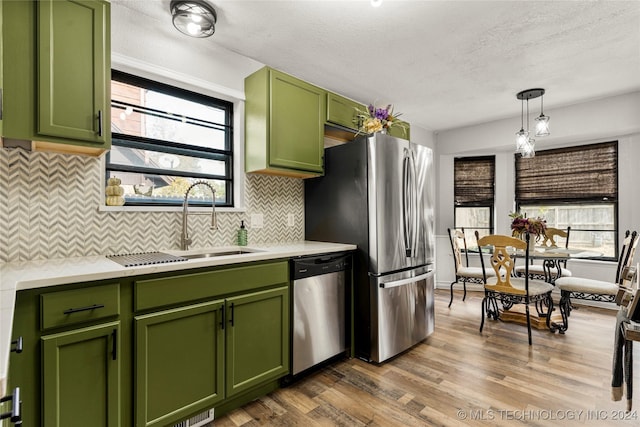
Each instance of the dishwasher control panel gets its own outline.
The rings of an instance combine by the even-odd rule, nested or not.
[[[327,254],[295,258],[292,261],[292,275],[294,280],[335,272],[349,270],[352,264],[351,255],[347,253],[335,253],[333,254]]]

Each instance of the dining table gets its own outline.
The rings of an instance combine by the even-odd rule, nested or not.
[[[544,281],[555,285],[555,280],[561,277],[566,261],[580,259],[587,259],[602,256],[602,252],[577,248],[567,248],[534,246],[529,251],[529,262],[541,261],[544,272]],[[522,324],[526,324],[526,316],[523,307],[515,305],[509,309],[504,309],[499,318],[505,321],[509,321]],[[531,325],[537,329],[548,329],[545,314],[539,315],[535,310],[530,316]],[[525,252],[521,250],[517,250],[510,254],[513,257],[516,264],[524,262],[525,258]],[[554,312],[551,317],[551,323],[562,322],[560,314]]]
[[[544,247],[534,247],[529,252],[529,261],[541,260],[544,273],[544,280],[549,283],[555,284],[555,280],[562,276],[562,270],[568,260],[574,259],[588,259],[602,256],[601,252],[576,248]],[[524,251],[516,251],[514,255],[517,258],[525,259],[525,255]]]

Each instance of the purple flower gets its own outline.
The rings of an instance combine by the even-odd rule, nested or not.
[[[377,118],[381,120],[386,120],[389,114],[387,109],[382,108],[378,108],[375,112],[375,118]]]

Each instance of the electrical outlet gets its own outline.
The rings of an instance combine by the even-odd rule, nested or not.
[[[251,228],[257,229],[262,228],[263,228],[263,214],[259,213],[261,214],[251,214]]]
[[[290,213],[291,214],[287,214],[287,225],[288,227],[292,227],[295,226],[295,215]]]

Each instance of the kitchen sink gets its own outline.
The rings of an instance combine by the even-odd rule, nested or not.
[[[263,252],[258,250],[249,250],[241,249],[235,250],[236,249],[232,250],[212,252],[199,253],[187,254],[183,254],[179,255],[183,258],[192,259],[209,258],[214,257],[234,255],[250,254],[258,252]]]

